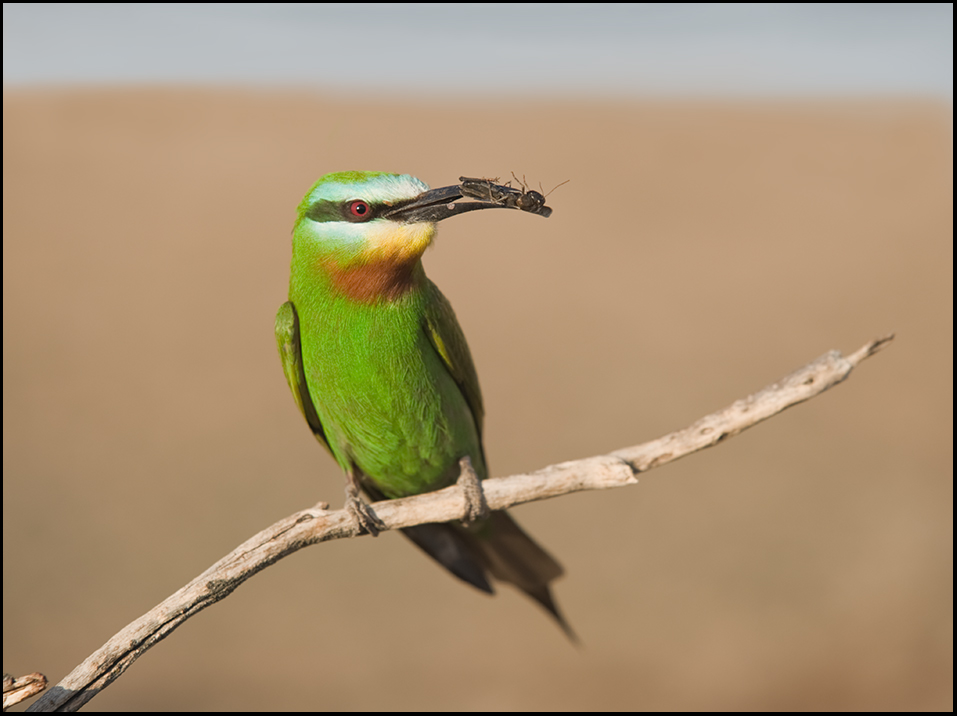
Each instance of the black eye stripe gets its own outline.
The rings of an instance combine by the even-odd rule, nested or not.
[[[351,199],[341,202],[326,200],[318,200],[312,203],[306,212],[305,217],[317,222],[346,221],[353,223],[364,223],[377,217],[394,207],[383,204],[365,202],[370,209],[364,214],[358,217],[352,213],[350,207],[355,201],[366,201],[359,199]]]
[[[305,214],[306,217],[317,222],[338,221],[342,219],[339,209],[339,203],[323,200],[318,200],[311,204]]]

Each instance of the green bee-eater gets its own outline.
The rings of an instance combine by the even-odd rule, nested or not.
[[[289,299],[278,311],[276,334],[287,382],[314,436],[328,449],[347,475],[347,507],[363,527],[374,534],[382,523],[359,497],[360,488],[374,501],[431,492],[460,481],[466,489],[472,523],[421,524],[401,531],[455,576],[490,594],[493,590],[488,576],[513,584],[546,608],[571,637],[572,633],[552,599],[549,583],[563,573],[560,565],[519,528],[506,512],[487,512],[478,481],[489,475],[482,442],[484,412],[476,371],[463,333],[449,302],[425,274],[420,257],[436,236],[436,222],[467,211],[489,208],[521,208],[548,216],[550,212],[537,192],[522,192],[480,180],[434,190],[410,175],[354,171],[328,174],[315,183],[300,204],[294,229]]]

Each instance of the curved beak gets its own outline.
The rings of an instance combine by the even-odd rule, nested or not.
[[[423,193],[411,200],[397,205],[383,214],[382,218],[408,223],[421,222],[429,222],[434,223],[470,211],[495,208],[516,209],[548,217],[553,210],[544,205],[544,198],[536,191],[521,191],[515,188],[495,184],[489,180],[460,177],[461,184],[434,189]]]

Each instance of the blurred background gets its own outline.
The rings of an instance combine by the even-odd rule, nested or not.
[[[894,344],[859,367],[846,383],[713,449],[643,475],[635,488],[573,495],[517,508],[514,515],[567,569],[556,596],[584,645],[574,649],[539,609],[505,586],[493,600],[452,579],[395,533],[310,547],[272,566],[151,650],[92,703],[97,710],[464,709],[853,709],[952,710],[952,594],[952,8],[951,4],[329,5],[316,4],[120,5],[6,3],[4,7],[4,395],[4,672],[43,672],[55,684],[106,640],[261,528],[320,499],[341,505],[343,477],[311,436],[288,393],[275,349],[272,318],[286,295],[294,207],[315,179],[331,170],[364,169],[409,173],[440,187],[461,176],[522,177],[552,193],[550,220],[506,211],[476,213],[444,224],[425,268],[454,304],[476,360],[486,402],[486,448],[493,474],[504,476],[651,440],[747,395],[833,348],[849,353],[876,336],[896,331]]]

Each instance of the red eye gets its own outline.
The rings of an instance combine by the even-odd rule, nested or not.
[[[349,206],[350,213],[355,217],[360,218],[365,218],[369,216],[371,210],[369,205],[365,202],[360,200],[355,200],[350,203]]]

